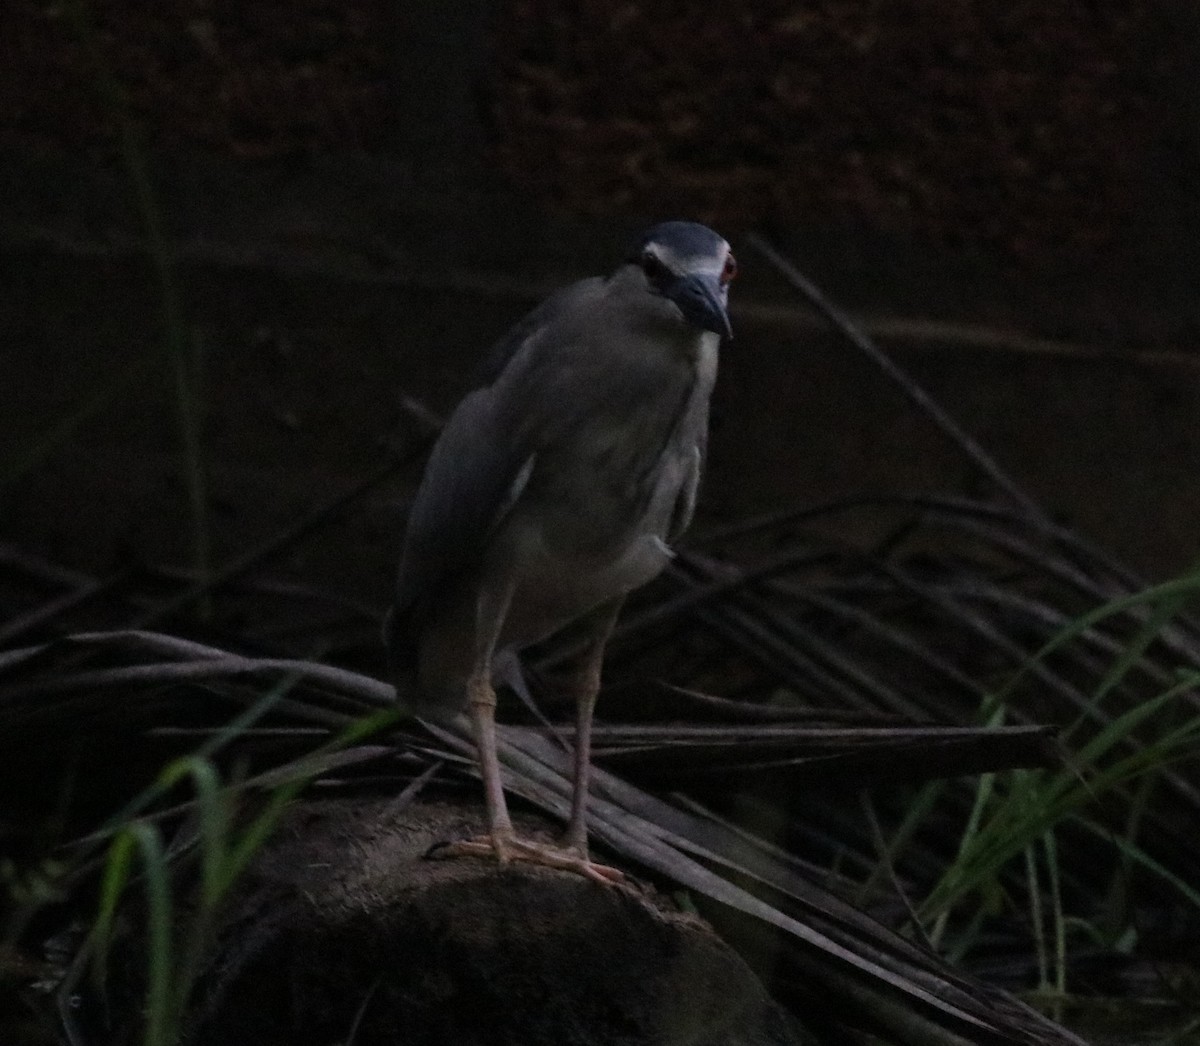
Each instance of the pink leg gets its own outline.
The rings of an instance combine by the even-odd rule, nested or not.
[[[513,828],[504,796],[497,750],[494,716],[496,699],[489,681],[484,681],[472,686],[469,709],[474,728],[486,803],[488,832],[485,837],[449,843],[436,849],[436,856],[448,857],[463,856],[493,858],[502,864],[517,860],[575,872],[599,882],[624,882],[624,874],[617,869],[594,864],[588,859],[585,816],[587,781],[587,745],[576,752],[577,774],[568,839],[569,850],[518,837]],[[583,777],[578,777],[579,758],[584,760]],[[594,692],[588,705],[594,705]],[[587,719],[590,726],[590,709]]]
[[[588,737],[591,715],[599,680],[599,659],[597,655],[593,672],[594,684],[585,693],[586,700],[581,701],[581,721],[584,725],[582,750],[576,751],[576,781],[568,839],[573,842],[569,849],[520,838],[516,835],[507,809],[498,757],[495,718],[496,699],[489,674],[476,672],[468,682],[468,708],[473,727],[484,790],[487,819],[487,834],[482,837],[450,843],[436,848],[430,853],[445,857],[468,856],[494,859],[502,864],[517,860],[575,872],[599,882],[622,882],[625,877],[619,870],[590,863],[587,854],[585,811],[587,787]],[[482,662],[490,666],[490,656]]]
[[[496,697],[489,678],[476,676],[468,683],[470,716],[473,724],[478,755],[484,787],[489,837],[497,860],[504,864],[509,858],[508,850],[515,834],[507,809],[502,783],[496,744],[495,715]]]
[[[591,736],[593,716],[600,685],[603,656],[606,644],[619,612],[622,601],[618,601],[599,610],[594,621],[590,640],[582,655],[576,671],[575,682],[577,704],[572,804],[570,818],[564,839],[566,845],[588,859],[587,810],[591,758]]]
[[[585,858],[588,854],[587,809],[589,786],[591,746],[591,727],[597,692],[593,690],[588,694],[580,696],[577,705],[576,730],[574,748],[574,775],[571,813],[564,839],[565,843]]]

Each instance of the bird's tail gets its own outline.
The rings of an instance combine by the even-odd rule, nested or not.
[[[420,718],[435,720],[451,720],[460,710],[462,703],[457,694],[431,692],[420,684],[419,661],[419,614],[415,608],[395,605],[386,614],[383,623],[383,640],[387,654],[388,672],[395,689],[397,701],[404,710]]]

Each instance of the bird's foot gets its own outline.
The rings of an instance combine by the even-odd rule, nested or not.
[[[617,868],[592,862],[586,854],[573,847],[565,848],[512,836],[488,836],[436,844],[425,855],[430,858],[474,857],[494,860],[503,865],[511,861],[521,861],[577,873],[600,883],[617,884],[626,882],[626,875]]]

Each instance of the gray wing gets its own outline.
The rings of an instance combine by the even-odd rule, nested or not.
[[[596,286],[596,280],[586,280],[558,291],[525,317],[491,348],[478,374],[479,386],[465,397],[452,414],[433,449],[410,513],[398,580],[391,628],[395,630],[404,617],[420,609],[418,605],[452,578],[477,565],[488,535],[513,505],[533,463],[533,433],[515,422],[510,404],[500,404],[494,386],[498,378],[529,343],[534,335]]]
[[[396,585],[395,600],[384,622],[384,641],[388,651],[389,670],[398,693],[411,703],[417,691],[416,678],[421,633],[436,597],[455,577],[479,563],[488,533],[500,517],[511,507],[527,472],[518,450],[496,435],[492,388],[483,388],[469,394],[452,414],[435,445],[410,512]]]
[[[493,408],[494,391],[484,387],[469,394],[454,411],[433,449],[409,515],[396,591],[396,614],[403,614],[455,575],[477,564],[486,537],[515,499],[513,489],[529,457],[498,431],[498,419]]]

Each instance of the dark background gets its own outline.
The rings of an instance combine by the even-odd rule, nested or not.
[[[610,267],[645,222],[681,216],[710,222],[732,241],[743,266],[732,304],[737,338],[724,349],[702,518],[710,521],[862,494],[925,491],[989,493],[960,454],[846,343],[829,335],[744,237],[752,229],[768,236],[867,326],[1041,504],[1149,575],[1166,576],[1192,562],[1200,498],[1196,264],[1200,24],[1188,3],[982,2],[605,2],[307,0],[11,3],[0,13],[0,539],[100,575],[127,560],[191,568],[220,566],[360,480],[414,436],[406,396],[447,411],[486,346],[552,286]],[[322,583],[380,610],[387,597],[413,463],[276,566],[283,574]],[[202,519],[189,504],[196,463],[184,450],[169,345],[184,346],[200,453]]]

